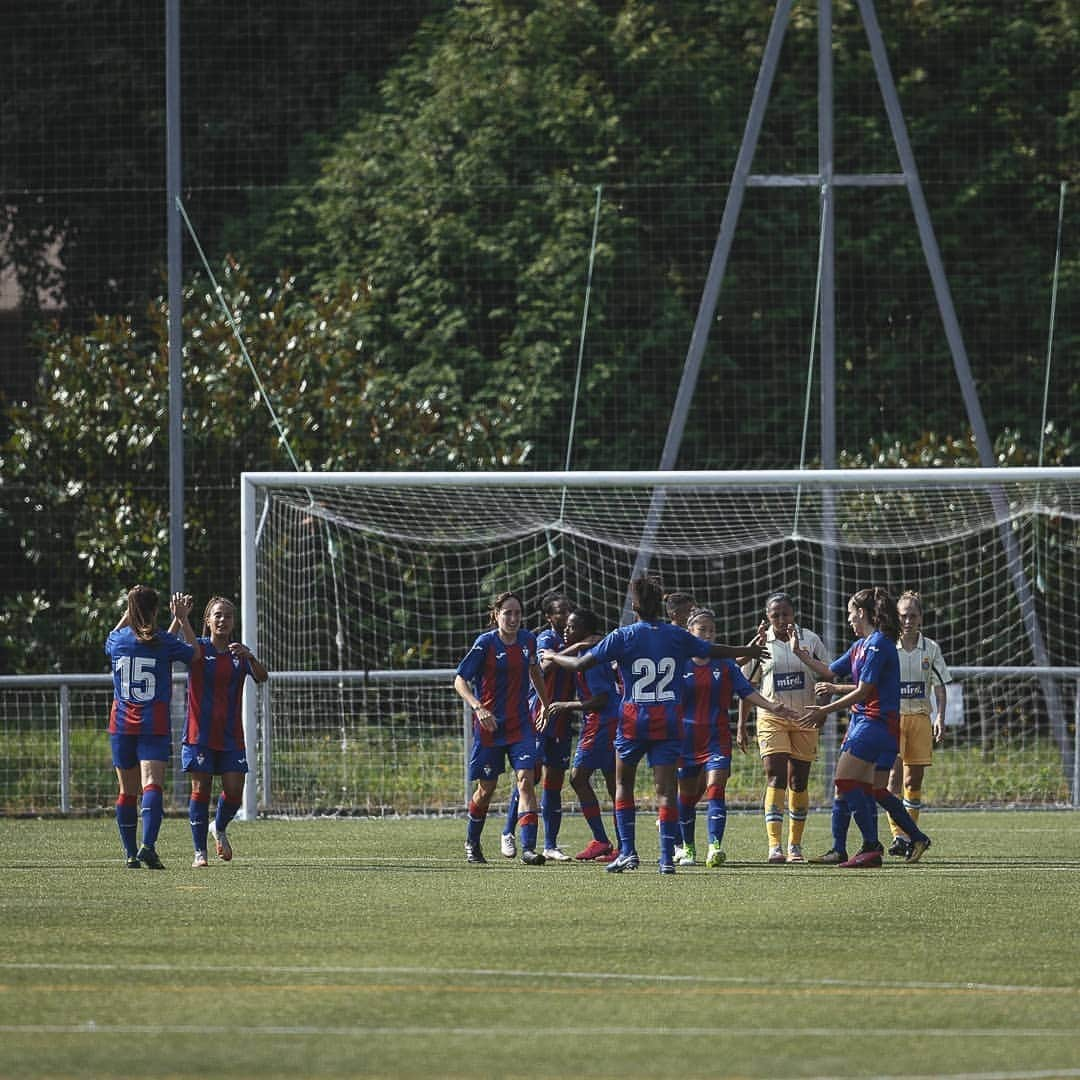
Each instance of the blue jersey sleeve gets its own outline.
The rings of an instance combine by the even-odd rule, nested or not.
[[[756,689],[749,681],[735,662],[728,659],[721,661],[729,671],[731,679],[733,693],[743,699],[755,693]]]
[[[474,642],[473,646],[459,664],[456,673],[469,682],[473,682],[479,674],[485,650],[485,636],[481,635]]]
[[[854,643],[841,657],[834,661],[829,665],[830,669],[834,675],[845,677],[850,677],[852,672],[852,652],[855,646]]]
[[[601,663],[617,662],[622,658],[625,641],[625,636],[620,628],[611,631],[596,645],[589,650],[589,655],[595,655]]]
[[[878,641],[871,639],[868,643],[865,651],[864,658],[859,671],[859,682],[877,686],[881,680],[882,670],[886,662],[886,656]]]

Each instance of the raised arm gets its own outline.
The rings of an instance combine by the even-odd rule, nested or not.
[[[194,648],[193,659],[197,660],[202,657],[202,650],[190,621],[190,611],[193,604],[193,597],[189,594],[185,594],[177,592],[172,595],[169,606],[173,616],[173,621],[183,639]],[[170,623],[170,632],[175,632]]]
[[[805,666],[823,679],[831,680],[834,674],[831,668],[822,661],[812,655],[808,649],[803,645],[796,629],[792,630],[792,648],[794,653]]]
[[[564,651],[557,653],[548,653],[547,658],[557,666],[575,672],[584,671],[596,665],[599,659],[594,653],[590,652],[577,656],[571,655]]]

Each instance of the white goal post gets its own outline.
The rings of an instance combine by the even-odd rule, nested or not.
[[[685,591],[716,610],[722,640],[746,640],[761,617],[766,596],[781,589],[795,597],[798,621],[818,632],[835,655],[847,647],[844,600],[859,588],[882,583],[898,594],[911,588],[923,595],[927,635],[937,640],[962,686],[963,711],[928,784],[929,802],[964,804],[1076,804],[1078,773],[1076,723],[1080,700],[1080,631],[1069,617],[1080,587],[1080,468],[797,470],[793,471],[389,473],[244,473],[241,488],[242,637],[272,669],[267,690],[245,696],[245,728],[251,768],[244,813],[459,811],[462,803],[463,710],[451,687],[453,669],[483,628],[491,597],[507,588],[524,596],[528,626],[539,627],[541,598],[553,589],[594,610],[612,627],[624,619],[626,587],[634,567],[649,566],[670,590]],[[749,758],[738,764],[750,791],[758,793],[758,766]],[[833,744],[827,736],[819,790],[823,799]]]

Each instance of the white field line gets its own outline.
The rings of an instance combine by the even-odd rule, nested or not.
[[[89,1021],[78,1024],[46,1024],[0,1025],[0,1034],[93,1034],[158,1036],[163,1035],[230,1035],[307,1037],[444,1036],[505,1038],[505,1033],[496,1025],[470,1027],[422,1025],[353,1025],[347,1026],[241,1025],[116,1024]],[[616,1038],[647,1037],[716,1037],[716,1027],[640,1026],[543,1026],[529,1029],[538,1037],[567,1037],[608,1036]],[[1080,1039],[1078,1031],[1035,1028],[920,1028],[920,1036],[951,1039],[1024,1038],[1042,1039],[1051,1038]],[[787,1029],[791,1035],[825,1038],[850,1039],[851,1027],[797,1027]],[[723,1038],[775,1038],[776,1027],[725,1029]],[[877,1029],[860,1029],[859,1036],[888,1038],[895,1035],[895,1026]],[[1080,1076],[1080,1068],[1065,1072],[1055,1070],[1044,1075]]]
[[[760,977],[736,977],[695,974],[629,973],[578,971],[548,971],[477,968],[433,968],[409,966],[363,966],[230,964],[230,970],[279,975],[356,975],[421,977],[428,981],[440,977],[490,977],[559,981],[623,982],[633,984],[755,986],[761,983]],[[998,994],[1080,994],[1080,986],[1053,986],[964,982],[895,981],[769,976],[769,983],[808,988],[868,988],[954,992],[959,991]],[[220,964],[156,964],[0,961],[0,971],[24,971],[117,972],[127,975],[141,973],[221,973]]]

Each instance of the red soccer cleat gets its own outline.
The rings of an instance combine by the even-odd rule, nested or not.
[[[605,854],[596,857],[594,861],[599,864],[609,864],[617,858],[619,854],[618,850],[614,849]]]
[[[583,851],[575,855],[575,859],[581,861],[598,860],[601,856],[612,854],[613,850],[612,845],[608,842],[604,842],[592,839]]]
[[[880,868],[882,865],[882,852],[875,850],[859,852],[847,861],[839,864],[840,868]]]

